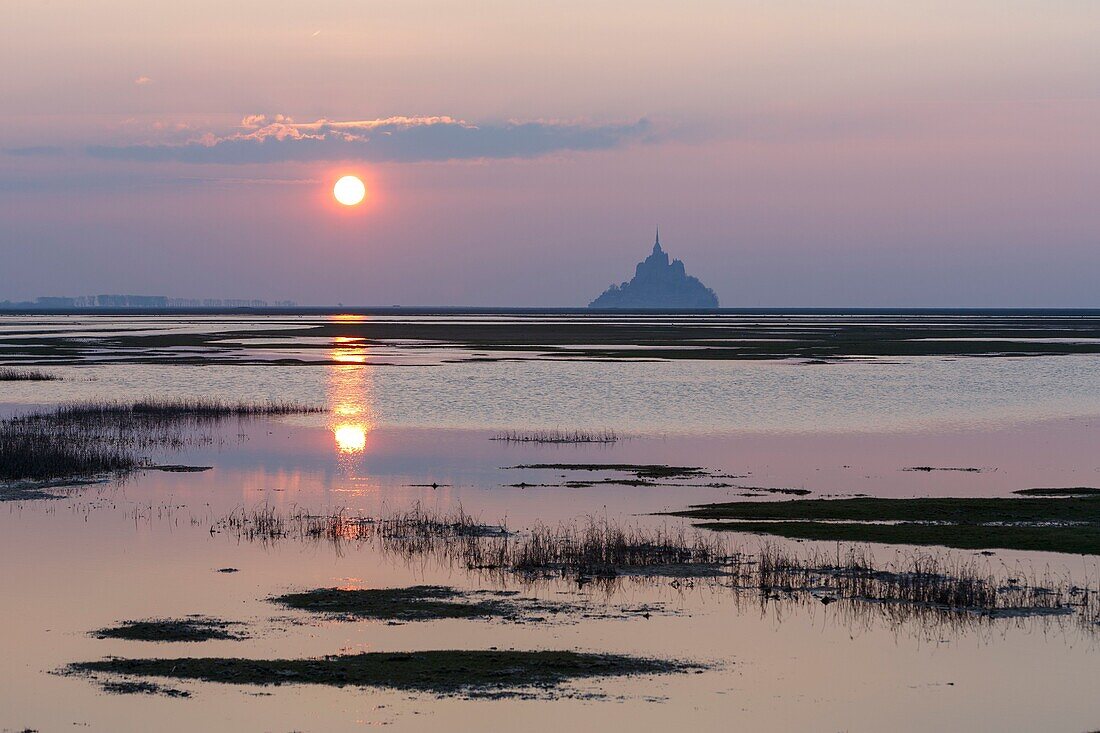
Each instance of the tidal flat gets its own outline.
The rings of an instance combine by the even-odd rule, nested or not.
[[[96,444],[126,450],[140,465],[87,476],[4,480],[0,520],[0,593],[0,727],[115,731],[235,729],[341,731],[388,724],[403,730],[508,729],[521,719],[530,730],[612,728],[928,730],[949,719],[1010,731],[1095,728],[1100,560],[1078,547],[1093,517],[1100,410],[1089,316],[1076,314],[724,314],[720,317],[592,314],[393,314],[70,315],[0,318],[0,362],[59,377],[0,383],[0,419],[57,414],[74,405],[210,402],[311,408],[154,427],[113,414],[94,419]],[[821,539],[781,536],[798,524],[986,534],[974,548],[946,536]],[[89,443],[63,420],[39,424],[65,452]],[[757,514],[740,518],[676,515],[709,507]],[[848,517],[826,518],[804,500],[847,509]],[[1023,529],[1051,533],[1022,544]],[[991,532],[1005,532],[1014,544],[990,542]],[[763,535],[749,524],[783,525]]]
[[[811,312],[775,313],[733,310],[717,314],[612,313],[588,310],[522,311],[450,314],[446,309],[371,309],[338,313],[303,310],[282,315],[275,309],[262,316],[203,319],[210,328],[164,329],[122,316],[114,329],[107,316],[83,328],[38,330],[39,319],[20,329],[18,317],[0,342],[0,360],[20,360],[32,364],[77,364],[90,358],[122,360],[132,363],[254,363],[335,362],[330,346],[333,342],[388,350],[397,344],[408,351],[453,350],[448,359],[483,363],[496,360],[583,359],[614,360],[759,360],[798,359],[811,366],[852,357],[1006,357],[1100,353],[1100,314],[1093,312],[1021,311],[959,312],[944,311],[880,313],[853,311],[830,318]]]

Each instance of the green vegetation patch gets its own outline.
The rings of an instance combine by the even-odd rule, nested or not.
[[[830,500],[799,500],[780,502],[738,502],[695,506],[675,515],[704,520],[739,520],[731,522],[707,522],[698,526],[712,530],[756,532],[800,539],[858,541],[924,545],[941,545],[966,549],[995,548],[1087,554],[1100,554],[1100,493],[1075,493],[1064,498],[1044,494],[1031,498],[936,498],[902,499],[861,498]]]
[[[872,542],[888,544],[935,545],[964,549],[1004,549],[1058,552],[1074,554],[1100,555],[1100,526],[1016,526],[994,525],[920,524],[915,523],[883,524],[817,522],[749,522],[707,522],[695,526],[705,529],[769,534],[794,539],[833,541]]]
[[[330,615],[343,620],[376,619],[390,622],[425,621],[448,619],[493,619],[516,623],[541,623],[598,618],[629,618],[666,612],[661,604],[614,608],[606,603],[593,606],[521,597],[518,591],[501,590],[461,592],[448,587],[434,586],[414,586],[405,588],[359,590],[334,588],[320,589],[274,597],[270,601],[295,609]]]
[[[497,617],[514,615],[516,609],[510,603],[497,599],[466,600],[463,593],[447,587],[422,585],[403,588],[375,589],[353,589],[325,588],[273,597],[271,601],[294,609],[372,619],[407,621],[416,621],[458,618]]]
[[[892,499],[881,498],[815,499],[761,502],[735,502],[698,505],[674,515],[700,519],[886,521],[977,523],[1006,522],[1022,523],[1051,522],[1075,522],[1100,523],[1100,495],[1064,498],[938,498]]]
[[[551,688],[571,680],[644,674],[665,674],[701,669],[698,665],[625,655],[553,651],[434,650],[404,653],[377,652],[306,659],[177,658],[171,659],[135,659],[113,658],[70,665],[69,672],[198,680],[222,683],[261,685],[304,684],[375,687],[440,694],[461,694],[469,696],[500,695],[526,688]]]
[[[211,640],[239,640],[247,637],[244,634],[231,630],[235,623],[202,617],[190,617],[181,619],[154,619],[123,622],[117,626],[97,630],[92,634],[100,639],[109,638],[139,641],[164,642],[199,642]]]

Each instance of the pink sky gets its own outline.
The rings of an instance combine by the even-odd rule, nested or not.
[[[321,304],[583,305],[611,282],[626,279],[649,248],[656,223],[667,249],[731,306],[1100,306],[1100,210],[1094,193],[1100,189],[1100,5],[1082,0],[939,2],[661,2],[459,3],[441,0],[191,3],[16,1],[0,4],[0,213],[0,300],[106,292],[282,299]],[[331,183],[344,172],[363,175],[371,189],[370,203],[353,212],[331,203]]]

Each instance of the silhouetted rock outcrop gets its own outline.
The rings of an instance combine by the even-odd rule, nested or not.
[[[637,264],[633,279],[620,285],[612,285],[597,298],[589,304],[589,308],[677,308],[694,309],[719,307],[719,301],[714,292],[702,284],[697,278],[687,275],[682,260],[671,260],[661,247],[658,234],[652,252],[645,260]]]

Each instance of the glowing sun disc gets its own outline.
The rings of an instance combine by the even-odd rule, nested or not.
[[[353,206],[358,204],[364,199],[366,191],[362,180],[350,174],[339,179],[335,184],[333,190],[334,196],[338,202],[346,206]]]

